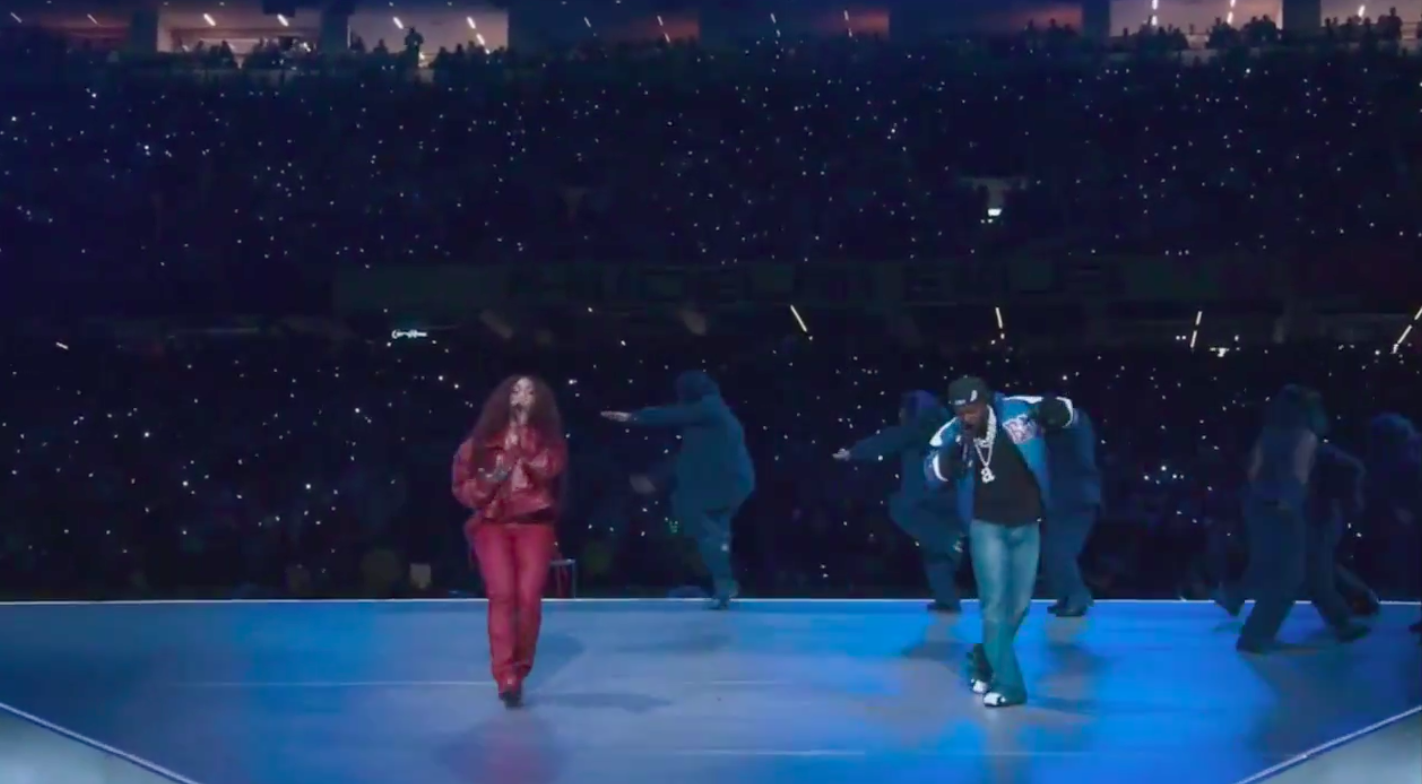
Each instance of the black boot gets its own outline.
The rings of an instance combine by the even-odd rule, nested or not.
[[[500,692],[499,697],[504,704],[506,708],[513,709],[521,707],[523,703],[523,695],[521,683],[515,683]]]
[[[1214,603],[1222,609],[1231,617],[1238,617],[1242,610],[1244,601],[1231,594],[1233,593],[1226,585],[1221,585],[1212,593],[1211,598]]]
[[[957,614],[961,613],[961,605],[957,602],[947,602],[935,600],[927,605],[927,610],[934,613],[945,614]]]
[[[724,611],[730,609],[732,600],[739,596],[739,584],[734,580],[717,581],[713,598],[707,609],[715,611]]]

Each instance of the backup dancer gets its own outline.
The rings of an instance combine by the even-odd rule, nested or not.
[[[1377,415],[1370,423],[1366,457],[1368,514],[1377,530],[1389,539],[1391,556],[1383,571],[1391,574],[1394,590],[1410,595],[1417,589],[1417,562],[1422,553],[1422,465],[1422,435],[1409,419],[1394,413]],[[1422,621],[1411,626],[1413,632],[1422,632]]]
[[[1047,611],[1062,618],[1083,616],[1093,603],[1093,598],[1081,575],[1079,559],[1099,515],[1101,503],[1101,478],[1096,459],[1096,434],[1086,411],[1077,406],[1073,425],[1048,432],[1046,437],[1051,489],[1042,540],[1043,571],[1056,602]]]
[[[1065,398],[1005,396],[994,393],[983,379],[965,376],[949,385],[949,399],[956,415],[932,437],[924,471],[932,487],[957,484],[960,513],[968,521],[972,561],[981,600],[983,642],[974,648],[971,678],[974,692],[982,694],[985,706],[997,708],[1025,703],[1028,694],[1012,644],[1031,603],[1041,548],[1040,526],[1051,491],[1045,433],[1074,426],[1077,417],[1071,402]]]
[[[486,401],[476,425],[456,453],[452,470],[452,488],[455,498],[473,513],[463,528],[484,582],[488,599],[487,625],[492,673],[501,699],[510,708],[521,705],[524,681],[533,668],[541,620],[541,601],[556,543],[556,528],[567,455],[560,415],[552,391],[541,380],[528,376],[512,376],[500,384]]]
[[[833,457],[841,461],[876,461],[897,457],[900,462],[900,488],[889,500],[889,514],[896,525],[919,544],[932,598],[929,609],[936,612],[955,613],[961,610],[955,578],[963,550],[964,526],[951,493],[930,492],[922,469],[928,441],[951,416],[933,395],[924,391],[911,391],[903,396],[899,411],[899,422],[859,441],[849,448],[838,450]]]
[[[1364,508],[1364,484],[1365,470],[1361,461],[1344,450],[1330,443],[1321,443],[1318,448],[1307,504],[1309,526],[1317,526],[1325,532],[1326,542],[1335,552],[1343,540],[1349,523],[1358,523]],[[1337,589],[1355,615],[1372,616],[1380,612],[1380,603],[1375,593],[1351,570],[1338,562],[1334,568]]]
[[[1324,526],[1310,525],[1305,506],[1321,434],[1327,425],[1318,393],[1290,384],[1269,402],[1262,431],[1250,455],[1244,512],[1249,541],[1249,565],[1241,585],[1223,589],[1217,600],[1233,615],[1239,612],[1247,590],[1257,598],[1235,647],[1243,653],[1267,653],[1273,647],[1277,634],[1301,589],[1306,589],[1315,607],[1342,642],[1349,642],[1364,636],[1369,628],[1352,622],[1349,608],[1337,591],[1334,569],[1335,540]]]
[[[715,382],[703,371],[688,371],[679,375],[675,383],[677,403],[629,412],[605,411],[602,417],[631,426],[675,428],[681,432],[681,446],[671,463],[650,475],[634,475],[630,481],[635,492],[650,494],[670,480],[672,513],[690,536],[697,542],[699,553],[714,582],[714,599],[710,609],[726,610],[739,591],[731,561],[732,522],[738,510],[755,489],[755,471],[745,443],[742,425],[723,399]]]

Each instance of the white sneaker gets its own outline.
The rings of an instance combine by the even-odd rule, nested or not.
[[[972,679],[971,682],[971,688],[974,694],[983,695],[988,694],[990,686],[988,682],[976,679]]]
[[[1019,702],[1013,701],[1000,693],[994,692],[988,692],[983,699],[983,703],[986,707],[995,708],[1007,707],[1019,704]]]

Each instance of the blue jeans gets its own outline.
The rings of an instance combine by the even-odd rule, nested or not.
[[[1013,701],[1025,701],[1027,695],[1023,678],[1012,644],[1030,607],[1041,549],[1040,524],[1009,527],[973,519],[969,531],[973,567],[979,591],[983,628],[983,648],[991,674],[991,690]]]

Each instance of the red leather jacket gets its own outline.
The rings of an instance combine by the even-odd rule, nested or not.
[[[477,454],[473,442],[467,440],[460,446],[452,465],[452,490],[456,499],[474,513],[465,524],[466,533],[485,523],[513,522],[537,513],[551,510],[556,515],[559,500],[558,483],[567,462],[566,446],[560,441],[548,443],[534,430],[525,426],[511,425],[490,439]],[[494,473],[506,469],[509,474],[501,481],[495,481]]]

